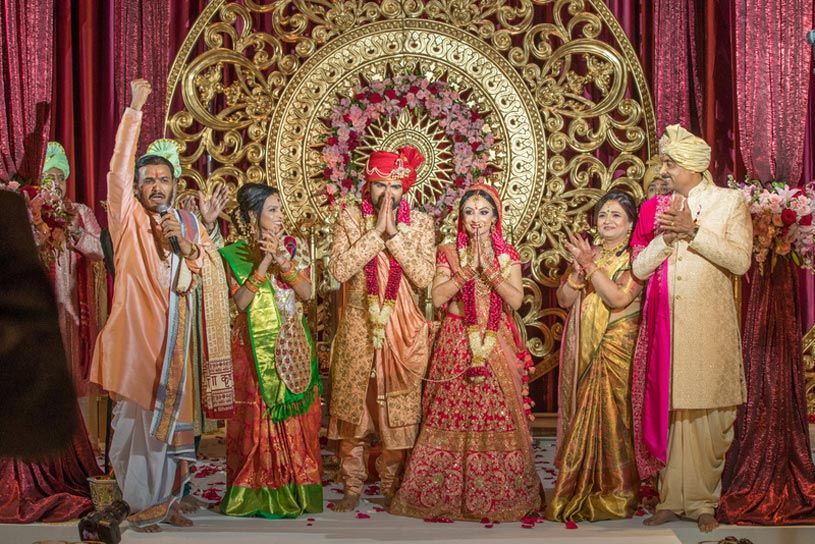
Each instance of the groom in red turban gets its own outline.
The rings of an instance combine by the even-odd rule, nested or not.
[[[387,505],[395,492],[406,453],[413,445],[417,435],[421,409],[421,383],[428,361],[428,324],[417,304],[416,290],[426,288],[434,276],[434,224],[427,214],[411,208],[404,196],[416,180],[416,171],[425,159],[414,147],[404,146],[398,152],[378,151],[372,153],[366,166],[362,205],[343,208],[334,226],[329,268],[334,277],[343,284],[341,318],[332,349],[329,438],[339,441],[340,474],[344,485],[344,498],[335,504],[334,511],[348,511],[356,508],[367,475],[367,437],[377,435],[383,447],[376,466]]]

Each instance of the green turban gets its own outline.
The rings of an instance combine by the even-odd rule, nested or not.
[[[661,155],[667,155],[678,165],[690,171],[702,173],[704,180],[712,182],[712,178],[708,170],[711,157],[711,148],[703,139],[694,135],[679,125],[675,124],[667,126],[664,134],[659,141],[659,150]]]
[[[150,155],[159,156],[169,161],[173,166],[173,174],[176,179],[180,177],[182,172],[179,156],[179,148],[178,144],[175,140],[164,138],[155,141],[148,146],[147,151],[143,157]]]
[[[46,153],[45,160],[42,171],[44,173],[53,168],[56,168],[62,171],[65,178],[68,178],[70,173],[70,168],[67,156],[63,147],[60,143],[52,141],[48,143]]]

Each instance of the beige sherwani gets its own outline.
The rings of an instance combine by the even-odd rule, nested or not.
[[[367,229],[360,208],[350,207],[341,211],[334,227],[329,269],[335,278],[343,284],[345,302],[332,351],[329,439],[340,440],[341,471],[347,492],[359,493],[367,475],[364,459],[364,439],[368,434],[377,433],[384,444],[379,470],[384,493],[390,490],[406,450],[412,447],[417,435],[421,414],[421,379],[425,373],[429,354],[428,325],[417,305],[415,290],[429,286],[434,274],[434,229],[432,219],[422,212],[411,210],[411,224],[386,241],[374,229]],[[403,268],[403,276],[393,312],[385,329],[385,344],[382,349],[374,350],[367,299],[365,265],[378,254],[378,272],[381,302],[387,281],[389,256],[393,255]]]
[[[742,364],[740,331],[732,281],[734,275],[742,275],[749,269],[752,250],[752,224],[747,207],[739,192],[703,182],[691,190],[686,203],[699,228],[692,241],[678,240],[670,247],[659,234],[633,261],[633,272],[640,279],[647,279],[665,259],[669,259],[668,282],[672,307],[671,409],[667,463],[660,475],[660,508],[693,518],[705,513],[712,514],[718,501],[724,457],[732,439],[735,407],[746,400],[746,389]]]

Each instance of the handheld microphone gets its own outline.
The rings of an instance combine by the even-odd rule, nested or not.
[[[181,249],[178,240],[176,236],[169,236],[168,240],[171,246],[172,252],[178,255],[181,255]],[[166,203],[162,203],[157,205],[156,210],[162,217],[169,212],[169,208]]]

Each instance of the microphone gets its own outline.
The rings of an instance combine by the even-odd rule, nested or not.
[[[172,249],[173,253],[180,256],[182,254],[180,246],[178,240],[176,236],[169,236],[168,239]],[[162,217],[169,212],[169,208],[166,203],[162,203],[157,205],[156,210]]]

